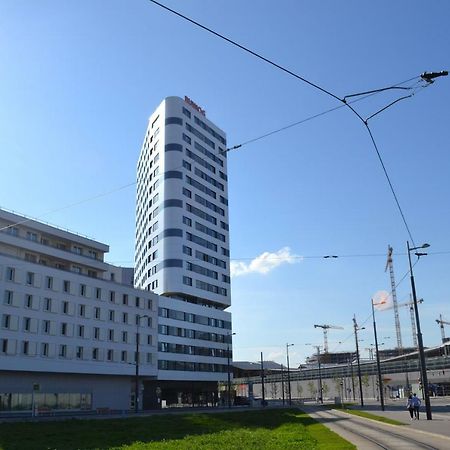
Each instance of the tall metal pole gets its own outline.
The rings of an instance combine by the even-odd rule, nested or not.
[[[355,385],[354,380],[353,363],[352,359],[351,357],[350,362],[351,377],[352,385],[352,389],[353,401],[355,401]]]
[[[319,393],[319,400],[323,405],[323,393],[322,380],[321,371],[320,352],[320,346],[316,346],[318,362],[318,379],[319,387],[318,385]]]
[[[421,247],[415,248],[410,248],[408,240],[407,242],[407,247],[409,264],[410,272],[410,277],[413,299],[416,322],[419,353],[420,361],[420,365],[422,384],[425,401],[427,420],[432,420],[431,406],[428,388],[428,383],[425,356],[422,337],[418,307],[417,297],[414,278],[410,252],[419,248],[425,248],[425,245]]]
[[[227,400],[228,408],[231,408],[231,384],[230,365],[230,346],[228,341],[227,346]]]
[[[263,352],[261,352],[261,376],[262,394],[262,405],[264,408],[265,404],[265,392],[264,373],[263,356]]]
[[[359,384],[360,396],[360,402],[361,406],[364,406],[363,394],[362,385],[362,381],[360,363],[359,346],[357,333],[358,329],[358,328],[355,315],[353,319],[354,325],[355,340],[356,346],[357,365],[358,371]]]
[[[378,349],[377,331],[376,326],[374,307],[373,300],[371,301],[372,311],[373,324],[375,344],[376,356],[377,367],[378,377],[379,393],[380,397],[381,411],[385,411],[384,396],[381,371],[380,360]]]
[[[288,392],[288,401],[290,406],[292,405],[291,390],[290,370],[289,357],[289,347],[295,345],[293,344],[286,344],[287,366],[287,372]]]
[[[137,316],[136,331],[136,341],[135,368],[135,413],[138,413],[139,407],[139,346],[140,336],[139,332],[140,316]]]

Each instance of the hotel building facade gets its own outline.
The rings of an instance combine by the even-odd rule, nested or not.
[[[225,310],[231,305],[230,285],[226,143],[225,133],[207,119],[203,110],[188,98],[167,97],[151,115],[140,154],[137,170],[135,268],[121,268],[106,263],[103,258],[110,248],[102,243],[0,208],[0,411],[31,410],[34,405],[41,410],[126,410],[135,408],[137,391],[139,409],[150,409],[173,405],[214,405],[218,403],[218,383],[226,383],[231,359],[231,314]],[[136,390],[135,361],[139,361],[139,382]],[[139,355],[136,359],[138,338]]]
[[[224,310],[231,305],[230,284],[226,142],[225,133],[205,117],[205,111],[188,98],[166,97],[149,118],[137,166],[136,238],[135,247],[135,288],[153,291],[159,295],[158,324],[158,380],[146,382],[148,396],[143,403],[153,404],[158,396],[169,403],[201,402],[216,403],[217,383],[226,381],[231,350],[231,314]]]

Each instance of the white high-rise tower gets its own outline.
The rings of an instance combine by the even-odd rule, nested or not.
[[[137,167],[136,237],[135,250],[135,287],[150,290],[160,295],[159,328],[158,380],[185,380],[222,381],[227,378],[227,363],[231,338],[231,314],[224,311],[230,304],[229,232],[228,219],[226,140],[224,132],[206,118],[204,110],[188,98],[167,97],[150,117]]]
[[[186,298],[195,303],[209,303],[225,307],[230,306],[229,245],[226,152],[225,133],[207,119],[203,110],[186,98],[168,97],[163,101],[150,118],[138,164],[135,263],[135,283],[138,288],[151,290],[158,294]]]

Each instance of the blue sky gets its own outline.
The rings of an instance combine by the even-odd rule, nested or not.
[[[6,1],[0,2],[0,146],[1,156],[0,205],[71,229],[111,244],[108,261],[127,266],[133,262],[135,187],[135,166],[149,115],[166,95],[187,95],[204,108],[209,118],[227,132],[230,147],[338,105],[337,101],[170,14],[148,1]],[[344,326],[345,330],[330,330],[330,350],[352,350],[351,321],[354,313],[361,323],[370,315],[370,298],[376,291],[389,289],[389,276],[384,270],[388,243],[393,246],[397,280],[407,272],[406,241],[408,237],[364,126],[347,109],[342,109],[229,153],[229,181],[231,254],[241,273],[233,278],[232,289],[235,359],[257,360],[262,350],[266,359],[284,360],[285,343],[294,343],[290,360],[295,365],[313,350],[304,343],[322,343],[322,333],[312,327],[316,322]],[[394,84],[431,70],[449,69],[449,30],[450,4],[446,1],[345,1],[228,1],[168,0],[164,3],[245,45],[340,96]],[[424,298],[421,315],[425,345],[438,344],[441,335],[434,321],[441,312],[450,321],[450,243],[449,122],[450,78],[441,78],[433,85],[375,117],[370,123],[416,243],[430,242],[430,254],[415,266],[418,295]],[[394,318],[391,310],[378,314],[380,333],[387,345],[395,345]],[[393,100],[397,94],[385,93],[356,104],[365,117]],[[401,307],[403,344],[412,344],[408,310]],[[369,320],[361,333],[362,347],[369,347],[373,341]],[[400,303],[409,300],[408,278],[397,287]],[[354,255],[335,259],[310,258],[327,254]],[[269,263],[258,256],[275,253]]]

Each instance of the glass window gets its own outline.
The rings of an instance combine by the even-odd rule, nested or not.
[[[27,272],[26,277],[26,283],[29,285],[33,285],[34,283],[34,273],[30,272]]]

